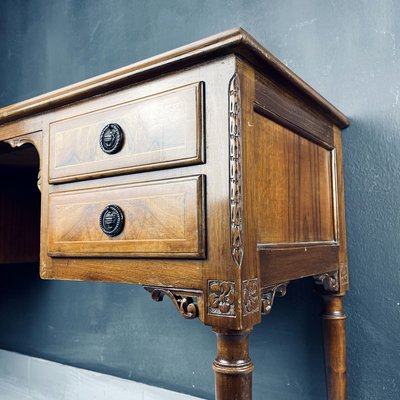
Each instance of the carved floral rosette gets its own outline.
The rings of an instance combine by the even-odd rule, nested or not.
[[[208,282],[208,312],[210,315],[229,316],[235,316],[235,282],[213,280]]]
[[[243,281],[242,285],[243,299],[243,315],[247,315],[259,311],[259,305],[258,286],[258,282],[257,278]]]

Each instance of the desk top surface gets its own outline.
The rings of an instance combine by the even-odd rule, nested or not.
[[[5,123],[53,109],[60,106],[123,87],[155,76],[159,74],[173,71],[228,54],[236,54],[280,81],[293,87],[314,104],[334,123],[343,129],[349,125],[346,117],[337,109],[275,57],[242,28],[236,28],[206,38],[178,48],[89,79],[0,109],[0,125]]]

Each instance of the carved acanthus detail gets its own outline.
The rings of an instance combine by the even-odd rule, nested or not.
[[[231,79],[229,85],[229,148],[230,200],[230,213],[231,235],[231,254],[236,265],[240,268],[243,260],[243,246],[242,231],[243,227],[242,208],[242,149],[241,126],[241,110],[240,87],[239,78],[236,73]]]
[[[257,278],[253,279],[242,281],[243,297],[243,314],[246,315],[259,311],[259,301],[258,286],[258,282]]]
[[[163,300],[165,295],[169,297],[172,301],[182,316],[187,319],[193,319],[199,317],[199,306],[197,302],[202,294],[202,291],[198,290],[192,290],[156,287],[157,286],[144,286],[144,289],[150,293],[153,300],[158,302]]]
[[[339,292],[340,285],[339,284],[339,276],[338,271],[334,271],[336,272],[325,273],[314,276],[314,279],[317,290],[323,292],[331,293],[335,293]]]
[[[229,316],[235,316],[235,282],[213,280],[208,282],[208,313],[212,315]]]
[[[267,315],[270,313],[276,296],[281,297],[285,296],[287,291],[287,286],[290,282],[286,282],[273,286],[264,288],[263,287],[261,291],[262,307],[262,314]]]

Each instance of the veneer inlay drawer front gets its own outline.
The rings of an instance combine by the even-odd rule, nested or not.
[[[203,95],[203,82],[197,82],[192,84],[94,112],[50,123],[50,148],[49,181],[53,183],[69,181],[126,172],[148,170],[199,163],[203,162],[203,132],[204,128],[203,115],[204,102]],[[114,151],[106,151],[119,141]],[[117,128],[121,136],[116,138]]]
[[[49,197],[49,242],[48,251],[49,255],[55,257],[79,255],[85,257],[107,256],[107,257],[179,257],[201,258],[205,255],[204,240],[204,209],[203,191],[204,179],[203,175],[181,178],[146,182],[53,193]],[[108,228],[112,231],[114,227],[121,231],[114,236],[106,234]],[[119,221],[119,210],[123,221]]]

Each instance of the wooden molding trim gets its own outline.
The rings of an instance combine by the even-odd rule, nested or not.
[[[291,249],[301,248],[318,247],[338,247],[339,245],[337,241],[316,241],[312,242],[297,242],[275,243],[257,243],[257,250],[268,250]]]

